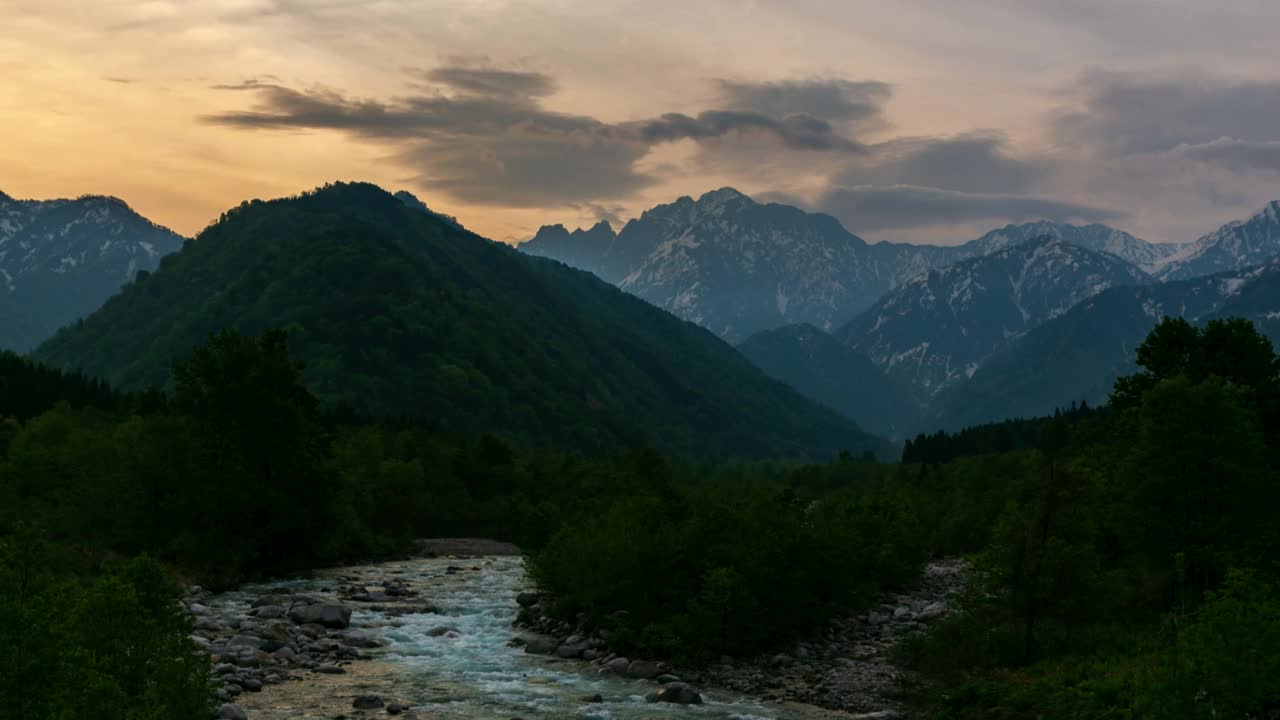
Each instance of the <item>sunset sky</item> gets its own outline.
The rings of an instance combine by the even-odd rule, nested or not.
[[[288,195],[333,179],[363,179],[413,193],[482,234],[505,241],[528,239],[541,223],[590,224],[601,218],[622,221],[655,204],[729,184],[760,199],[779,199],[832,213],[866,239],[957,243],[1005,222],[1038,218],[1106,222],[1154,241],[1186,241],[1280,197],[1280,4],[1270,0],[901,0],[893,2],[701,0],[190,0],[5,0],[0,12],[0,189],[16,197],[49,198],[91,193],[118,195],[153,220],[190,235],[245,198]]]

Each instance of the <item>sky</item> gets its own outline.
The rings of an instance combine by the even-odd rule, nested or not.
[[[1272,0],[896,0],[892,3],[848,0],[4,0],[0,12],[0,188],[14,197],[118,196],[155,221],[192,236],[241,200],[289,195],[334,180],[369,180],[392,190],[406,189],[480,233],[510,243],[530,238],[541,224],[589,225],[603,218],[618,224],[657,204],[729,185],[755,197],[830,213],[865,239],[957,244],[1003,224],[1040,218],[1110,224],[1155,242],[1185,242],[1280,198],[1280,5]]]

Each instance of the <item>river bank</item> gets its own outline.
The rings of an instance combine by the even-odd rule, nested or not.
[[[954,558],[930,562],[923,570],[918,585],[907,591],[882,595],[869,611],[835,619],[813,636],[784,643],[784,651],[743,658],[724,657],[705,667],[685,668],[644,660],[638,662],[609,653],[604,640],[589,628],[569,624],[543,614],[541,599],[529,593],[517,597],[525,608],[519,624],[550,638],[529,648],[535,652],[582,659],[602,672],[644,677],[677,678],[700,688],[748,694],[765,702],[811,706],[856,717],[889,719],[903,716],[900,694],[906,676],[891,660],[891,651],[898,643],[924,632],[928,624],[951,613],[962,586],[966,562]]]
[[[617,720],[706,718],[716,720],[808,720],[821,717],[892,718],[899,712],[893,695],[897,679],[885,653],[893,643],[947,611],[937,604],[953,592],[961,567],[955,563],[931,565],[919,590],[892,599],[870,616],[840,621],[825,642],[807,641],[780,655],[724,662],[702,669],[677,669],[641,660],[639,672],[617,672],[619,661],[593,639],[574,652],[559,650],[585,639],[563,636],[558,625],[549,636],[515,627],[519,597],[527,606],[530,588],[517,548],[485,541],[456,539],[420,543],[421,558],[318,571],[310,578],[253,585],[217,595],[196,591],[184,601],[195,619],[198,642],[211,659],[223,717],[233,720],[309,720],[385,716],[495,720],[571,717]],[[683,679],[700,704],[654,703],[657,691]]]
[[[517,594],[528,589],[522,558],[512,555],[476,557],[444,556],[319,571],[310,578],[247,586],[221,595],[194,594],[186,601],[201,623],[196,632],[213,662],[227,718],[331,720],[339,716],[498,720],[573,717],[620,720],[704,718],[710,720],[803,720],[831,716],[816,709],[763,702],[747,693],[714,690],[702,693],[700,706],[649,702],[658,685],[652,681],[601,674],[582,661],[530,654],[513,642]]]

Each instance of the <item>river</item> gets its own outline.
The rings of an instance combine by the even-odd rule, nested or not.
[[[250,586],[214,597],[209,604],[224,615],[244,614],[255,597],[273,590],[335,598],[338,584],[375,585],[390,575],[403,580],[437,608],[437,612],[394,616],[355,602],[350,627],[363,629],[386,644],[368,651],[371,659],[352,662],[344,675],[302,674],[298,679],[241,696],[238,702],[247,709],[251,720],[282,720],[351,714],[351,697],[370,693],[408,704],[416,717],[448,719],[575,718],[610,720],[698,718],[704,720],[804,720],[829,714],[802,707],[770,705],[752,699],[703,689],[704,705],[686,706],[647,702],[645,696],[657,687],[651,682],[599,675],[588,663],[527,654],[507,644],[515,635],[516,593],[529,587],[521,557],[419,559],[322,571],[310,579]],[[457,631],[440,634],[443,626]]]

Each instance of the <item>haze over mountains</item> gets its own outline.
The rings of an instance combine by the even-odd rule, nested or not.
[[[154,270],[163,256],[179,249],[184,238],[141,217],[120,199],[94,195],[71,200],[16,200],[0,191],[0,349],[29,350],[60,327],[93,311],[140,271]]]

